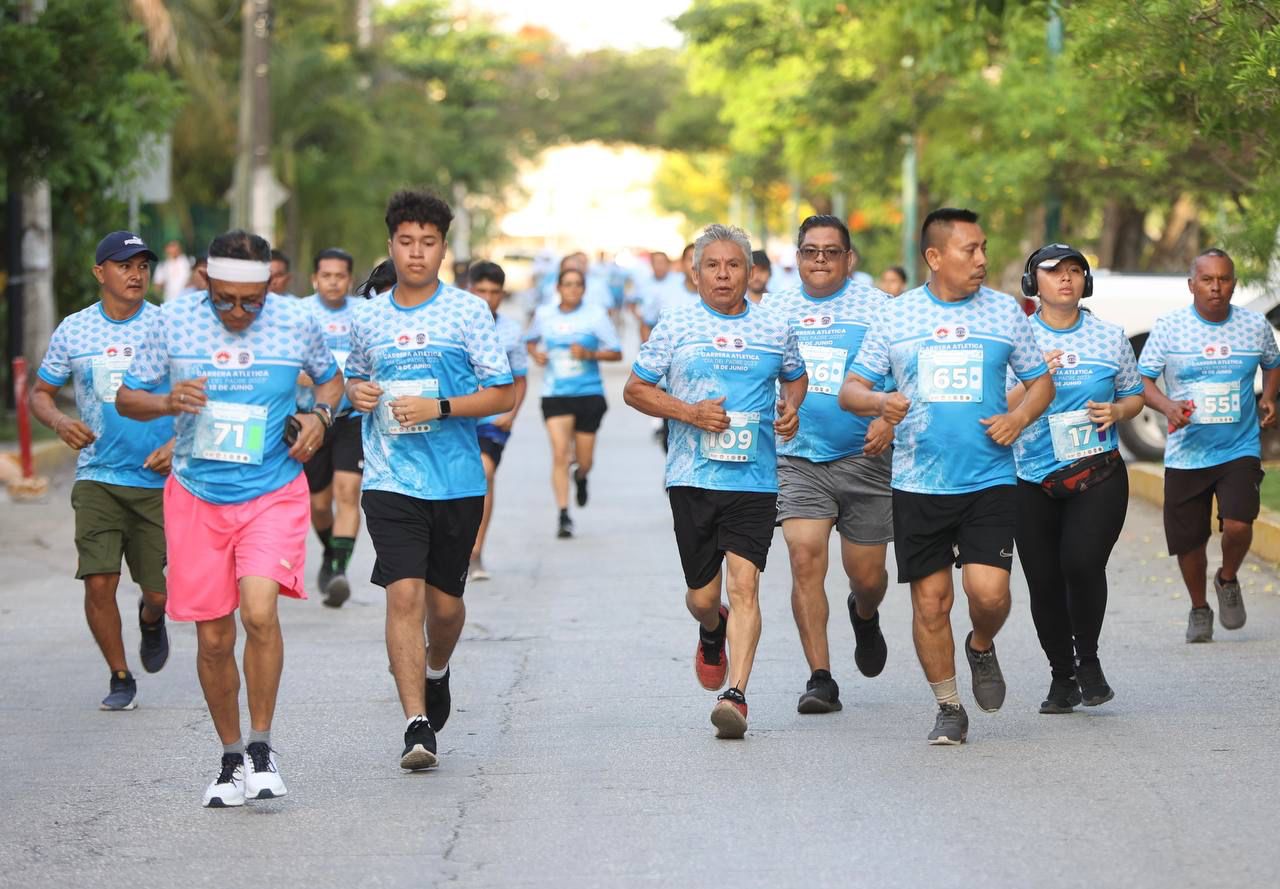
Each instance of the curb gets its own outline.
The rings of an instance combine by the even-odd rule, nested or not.
[[[1254,525],[1254,535],[1250,550],[1251,554],[1269,563],[1275,564],[1280,563],[1280,514],[1263,507]],[[1128,472],[1131,496],[1137,496],[1162,509],[1164,501],[1163,478],[1163,465],[1154,463],[1128,463]],[[1216,537],[1219,532],[1214,525],[1213,533]]]
[[[78,453],[60,440],[49,440],[33,443],[32,451],[35,476],[51,477],[57,470],[69,463],[74,463]],[[16,447],[11,449],[6,446],[0,453],[0,459],[10,459],[17,465],[20,461],[19,452]]]

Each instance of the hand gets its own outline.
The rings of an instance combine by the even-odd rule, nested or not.
[[[1044,353],[1044,359],[1048,367],[1051,374],[1055,372],[1062,367],[1061,358],[1065,351],[1061,349],[1055,349]]]
[[[1276,424],[1277,420],[1277,403],[1273,400],[1264,398],[1259,401],[1260,423],[1261,428],[1265,429],[1270,428]]]
[[[549,356],[547,352],[542,350],[536,350],[531,353],[531,357],[538,366],[545,366],[548,364]]]
[[[799,424],[798,411],[785,401],[779,400],[777,404],[777,416],[774,423],[774,432],[785,441],[792,439],[798,430]]]
[[[881,405],[881,417],[888,423],[895,426],[904,419],[912,403],[900,392],[886,393]]]
[[[498,416],[492,421],[492,425],[505,432],[510,432],[515,418],[514,412],[508,412]]]
[[[885,452],[893,442],[895,427],[883,418],[875,418],[869,425],[864,441],[864,455],[871,457],[877,456]]]
[[[301,429],[295,442],[287,454],[294,459],[304,463],[311,458],[323,442],[325,431],[324,423],[317,415],[310,413],[300,413],[292,415],[301,423]]]
[[[144,460],[143,467],[161,475],[168,475],[172,467],[172,459],[175,441],[171,439],[155,450]]]
[[[374,382],[361,380],[352,382],[348,387],[348,398],[356,411],[363,413],[371,413],[376,410],[380,398],[383,393],[383,389]]]
[[[208,377],[200,377],[174,383],[168,396],[168,413],[175,415],[181,413],[199,414],[208,401],[204,386]]]
[[[1115,403],[1087,401],[1088,419],[1095,424],[1099,433],[1103,433],[1121,419],[1118,412],[1118,407]]]
[[[1194,401],[1170,401],[1162,412],[1168,420],[1168,431],[1172,432],[1186,426],[1190,423],[1190,418],[1195,409]]]
[[[1000,445],[1009,446],[1017,439],[1027,424],[1022,420],[1021,416],[1014,412],[1010,412],[982,419],[978,422],[987,427],[987,436]]]
[[[569,351],[572,358],[579,360],[595,360],[595,352],[579,344],[575,343],[571,345]]]
[[[390,402],[391,416],[403,427],[412,427],[439,418],[440,414],[439,400],[432,398],[425,398],[417,396],[401,396]]]
[[[54,425],[54,431],[62,441],[75,450],[79,450],[90,445],[96,440],[96,436],[86,424],[79,420],[74,419],[63,414]]]
[[[728,416],[722,406],[727,397],[722,396],[718,398],[699,401],[691,406],[691,413],[688,423],[702,430],[712,432],[721,432],[728,428],[730,424]]]

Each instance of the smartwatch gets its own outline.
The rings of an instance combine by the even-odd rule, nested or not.
[[[439,415],[441,419],[448,418],[451,414],[451,405],[449,399],[438,399]]]

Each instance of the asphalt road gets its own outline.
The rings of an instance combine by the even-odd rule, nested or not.
[[[1049,679],[1030,621],[1024,582],[1015,572],[1013,614],[997,645],[1010,689],[1003,711],[988,716],[972,705],[963,663],[959,678],[971,718],[970,744],[958,749],[926,745],[935,707],[911,648],[907,588],[895,585],[882,612],[890,663],[875,681],[855,673],[841,577],[831,575],[832,639],[846,709],[837,715],[801,717],[794,708],[807,676],[789,609],[789,576],[780,533],[763,583],[764,633],[749,694],[752,726],[743,742],[716,741],[708,719],[714,696],[698,688],[690,668],[696,629],[683,607],[682,583],[649,422],[622,405],[622,367],[614,371],[589,507],[577,512],[578,538],[558,542],[535,389],[499,473],[499,504],[487,560],[495,578],[468,589],[469,622],[453,664],[454,716],[440,737],[442,764],[434,773],[405,774],[397,767],[403,724],[386,664],[381,591],[367,583],[373,552],[363,536],[354,557],[355,598],[338,612],[311,601],[282,603],[287,661],[274,736],[289,797],[236,810],[204,810],[199,795],[216,771],[219,749],[196,682],[193,627],[172,625],[173,656],[162,674],[140,676],[140,707],[132,713],[99,713],[108,675],[83,621],[65,473],[44,503],[0,509],[0,676],[0,886],[562,886],[1126,886],[1273,886],[1280,883],[1275,851],[1280,665],[1280,581],[1269,567],[1250,563],[1244,572],[1249,625],[1204,647],[1183,644],[1187,602],[1164,550],[1156,511],[1135,501],[1111,569],[1112,601],[1100,651],[1117,699],[1101,708],[1053,718],[1036,713]],[[128,619],[137,592],[127,582],[119,600]],[[126,620],[128,648],[135,651],[138,631]],[[965,633],[963,607],[954,615],[958,640]]]

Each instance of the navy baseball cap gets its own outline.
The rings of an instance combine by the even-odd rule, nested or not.
[[[153,263],[159,258],[146,244],[140,236],[127,231],[116,231],[109,234],[100,241],[97,247],[95,257],[95,264],[100,265],[106,261],[125,261],[141,253],[145,253]]]

